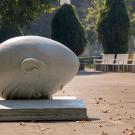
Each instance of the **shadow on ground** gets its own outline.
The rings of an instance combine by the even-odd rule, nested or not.
[[[103,74],[107,74],[109,72],[104,72],[98,71],[94,72],[94,71],[80,70],[77,74],[79,76],[92,75],[98,75]]]
[[[46,121],[48,120],[42,121],[23,121],[26,123],[33,123],[31,122],[40,123],[61,123],[74,122],[72,123],[77,122],[87,122],[98,121],[102,119],[96,118],[87,118],[89,119],[81,120],[57,120],[59,121],[50,120]]]

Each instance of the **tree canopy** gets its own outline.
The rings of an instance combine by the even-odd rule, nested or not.
[[[13,37],[11,36],[21,35],[21,31],[22,29],[25,25],[29,25],[30,23],[31,22],[41,14],[47,11],[51,11],[50,3],[57,0],[1,0],[0,5],[0,43],[8,38]]]

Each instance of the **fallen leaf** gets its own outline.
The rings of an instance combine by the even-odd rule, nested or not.
[[[101,102],[97,101],[96,100],[96,104],[99,104]]]
[[[102,110],[103,113],[108,113],[110,111],[108,110]]]
[[[113,117],[108,118],[111,120],[113,120]]]
[[[43,128],[42,127],[41,131],[45,131],[47,129]]]
[[[25,125],[24,122],[21,122],[20,125]]]
[[[98,126],[101,128],[104,126],[100,125]]]
[[[135,116],[130,116],[131,119],[135,119]]]
[[[127,134],[129,135],[135,135],[135,132],[132,132],[132,131]]]
[[[42,128],[41,131],[44,131],[50,129],[48,128]]]
[[[119,117],[118,119],[117,117],[117,120],[121,120],[122,118],[123,117]]]
[[[126,118],[126,120],[130,120],[130,118]]]
[[[103,132],[99,135],[108,135],[108,133],[104,132]]]

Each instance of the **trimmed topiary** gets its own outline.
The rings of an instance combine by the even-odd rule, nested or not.
[[[101,10],[97,23],[97,27],[98,37],[99,41],[102,43],[103,47],[104,53],[115,53],[113,54],[122,53],[127,53],[128,49],[128,42],[129,32],[130,22],[126,8],[124,2],[124,0],[106,0],[105,6],[104,6],[103,10]]]
[[[85,32],[84,28],[79,20],[79,18],[76,12],[75,7],[70,4],[65,4],[59,8],[55,14],[53,18],[51,26],[52,30],[51,33],[51,37],[52,39],[57,41],[65,45],[73,51],[77,56],[82,54],[85,48],[87,41]]]

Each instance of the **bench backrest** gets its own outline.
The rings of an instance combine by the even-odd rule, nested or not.
[[[102,63],[105,64],[114,64],[114,62],[115,54],[103,54],[102,59]]]
[[[116,59],[116,64],[128,64],[128,54],[117,54]]]

